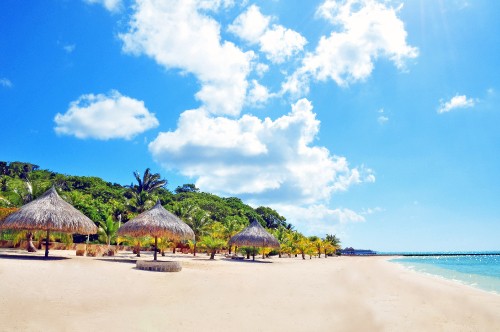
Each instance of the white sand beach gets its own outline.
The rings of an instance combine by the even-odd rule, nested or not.
[[[410,271],[381,257],[345,257],[304,260],[297,258],[274,258],[259,262],[226,260],[220,256],[212,262],[203,254],[195,258],[183,254],[169,255],[159,259],[182,261],[183,271],[176,273],[166,273],[137,270],[134,263],[125,262],[136,258],[130,253],[120,253],[115,261],[88,257],[76,257],[74,251],[51,251],[50,256],[65,258],[46,261],[39,259],[25,259],[11,254],[30,256],[25,252],[0,249],[0,331],[90,331],[94,330],[121,331],[382,331],[500,331],[500,296],[448,281]],[[151,259],[151,254],[145,253],[141,259]]]

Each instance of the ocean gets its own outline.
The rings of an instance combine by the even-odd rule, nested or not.
[[[422,273],[426,273],[452,280],[490,292],[500,294],[500,252],[482,253],[473,253],[469,252],[450,255],[450,253],[442,253],[443,255],[436,253],[432,253],[432,256],[410,256],[402,258],[392,259],[391,262],[399,263],[408,268]]]

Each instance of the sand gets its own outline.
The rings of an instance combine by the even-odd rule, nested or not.
[[[176,273],[166,273],[137,270],[130,260],[135,258],[131,253],[120,253],[120,260],[105,260],[87,257],[76,257],[74,251],[51,251],[51,256],[67,258],[47,261],[36,259],[22,259],[11,254],[30,255],[25,252],[0,249],[0,331],[91,331],[95,330],[120,331],[371,331],[500,331],[500,296],[439,278],[420,274],[406,269],[381,257],[346,257],[321,259],[279,258],[268,259],[264,262],[232,261],[219,257],[212,262],[204,254],[194,258],[189,255],[177,254],[159,259],[182,261],[183,271]],[[141,259],[150,259],[150,255],[144,254]]]

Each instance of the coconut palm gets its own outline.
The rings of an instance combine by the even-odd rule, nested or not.
[[[210,259],[213,260],[217,251],[221,249],[226,245],[226,241],[222,239],[209,236],[203,236],[199,242],[199,246],[205,249],[209,252],[210,252]]]
[[[323,247],[325,258],[327,258],[329,254],[335,252],[336,248],[329,242],[325,240],[323,240]]]
[[[232,218],[228,218],[222,223],[223,229],[223,237],[227,242],[233,236],[238,233],[244,228],[244,225],[241,221],[234,217],[230,217]],[[229,254],[233,253],[232,252],[232,245],[229,245]]]
[[[142,256],[140,254],[141,248],[150,244],[152,239],[148,236],[141,237],[123,236],[119,238],[124,242],[133,247],[133,253],[135,253],[137,257],[138,257]]]
[[[212,222],[207,212],[199,208],[192,208],[190,214],[186,219],[186,223],[190,226],[193,231],[195,235],[193,246],[193,256],[196,256],[197,243],[200,239],[203,236],[208,232],[209,227]]]
[[[287,236],[287,232],[286,228],[282,225],[281,224],[278,228],[273,231],[273,234],[280,244],[280,248],[278,250],[278,254],[280,259],[282,256],[282,252],[284,252],[286,244],[289,240],[289,237]]]
[[[151,168],[147,168],[141,178],[140,172],[136,171],[133,174],[135,178],[138,183],[137,185],[131,185],[130,187],[137,193],[145,192],[150,193],[156,189],[163,187],[167,184],[167,180],[161,179],[161,175],[158,173],[151,174],[150,169]]]
[[[174,241],[170,241],[169,239],[165,238],[159,238],[157,244],[157,248],[159,249],[162,256],[165,256],[165,252],[167,249],[172,247],[175,243]]]
[[[326,234],[325,241],[331,244],[333,248],[332,250],[335,251],[341,248],[341,242],[340,240],[336,235]]]
[[[323,248],[323,243],[321,239],[317,236],[311,236],[310,235],[309,240],[312,246],[316,249],[316,253],[318,254],[318,258],[321,258],[321,252]]]
[[[115,222],[112,218],[113,217],[108,217],[105,222],[101,221],[98,221],[99,225],[98,230],[98,236],[99,241],[104,242],[109,246],[111,242],[116,240],[117,236],[117,231],[119,227],[119,222]]]
[[[304,259],[305,261],[305,255],[310,251],[311,245],[309,240],[305,237],[300,234],[300,236],[297,242],[295,242],[295,246],[297,251],[301,254],[303,260]]]

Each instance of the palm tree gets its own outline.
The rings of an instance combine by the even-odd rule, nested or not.
[[[163,187],[168,183],[166,179],[161,179],[161,174],[157,173],[152,174],[149,167],[144,172],[142,179],[139,172],[135,171],[133,174],[138,183],[137,185],[131,185],[130,187],[137,193],[145,192],[150,193],[156,189]]]
[[[129,208],[132,212],[141,213],[152,207],[154,204],[154,199],[152,199],[150,194],[159,188],[163,187],[167,184],[167,180],[161,179],[161,175],[158,173],[151,174],[150,169],[151,168],[147,168],[141,178],[139,171],[135,171],[133,174],[137,182],[136,186],[132,184],[128,186],[132,191],[133,203]]]
[[[323,247],[325,258],[327,258],[329,253],[335,252],[336,248],[329,242],[325,240],[323,240]]]
[[[329,242],[333,247],[335,251],[341,248],[341,243],[340,239],[335,236],[337,235],[326,234],[325,241]]]
[[[175,243],[166,238],[160,238],[158,239],[157,248],[159,249],[162,256],[165,256],[165,252],[168,248],[172,247]]]
[[[98,221],[99,225],[98,231],[99,239],[100,241],[105,242],[106,242],[108,246],[110,245],[111,241],[112,241],[116,240],[117,236],[117,231],[119,227],[119,223],[114,221],[111,217],[108,217],[105,222],[104,222],[100,220]]]
[[[311,236],[310,235],[309,240],[313,246],[316,250],[318,254],[318,258],[321,258],[321,251],[323,247],[323,243],[321,239],[317,236]]]
[[[282,256],[283,246],[288,242],[289,238],[288,239],[286,228],[282,225],[281,225],[276,229],[274,230],[273,234],[279,242],[280,243],[280,247],[278,250],[278,254],[280,259]]]
[[[244,228],[244,225],[235,218],[234,217],[232,218],[228,218],[224,221],[223,226],[224,227],[223,232],[224,238],[227,242],[233,236],[239,232]],[[230,245],[229,248],[229,254],[233,253],[232,252],[232,245]]]
[[[186,221],[186,222],[191,228],[195,234],[195,238],[193,248],[193,256],[196,256],[197,243],[202,236],[205,235],[211,223],[211,221],[207,212],[199,208],[196,207],[190,210],[190,214]]]
[[[134,247],[133,249],[133,253],[135,253],[137,257],[140,257],[140,251],[141,247],[148,245],[151,243],[151,238],[147,236],[143,237],[135,237],[125,236],[121,238],[120,239],[124,242],[125,242]]]
[[[301,235],[299,240],[295,243],[297,249],[301,255],[303,260],[305,260],[305,254],[308,253],[311,247],[310,241],[305,237]]]
[[[135,192],[132,192],[133,197],[133,201],[131,205],[128,206],[131,211],[139,214],[147,210],[152,207],[153,207],[154,203],[154,201],[151,197],[151,195],[144,191],[143,191],[139,193]]]
[[[219,238],[215,238],[210,236],[205,236],[203,237],[202,237],[200,243],[199,241],[200,246],[210,252],[210,259],[213,260],[217,251],[221,249],[226,245],[226,241],[223,240]]]

